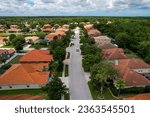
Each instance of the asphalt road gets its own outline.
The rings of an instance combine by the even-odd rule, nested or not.
[[[77,38],[73,40],[74,46],[73,45],[70,49],[70,56],[71,54],[69,69],[69,86],[71,98],[71,100],[92,100],[92,97],[88,86],[87,83],[84,71],[82,65],[82,59],[79,41],[79,30],[78,27],[75,31],[75,38]],[[78,49],[79,49],[79,52],[75,51]]]

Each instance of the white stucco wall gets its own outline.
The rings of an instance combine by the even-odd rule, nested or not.
[[[134,71],[141,74],[145,74],[150,73],[150,68],[146,69],[134,69]]]
[[[37,89],[42,87],[43,86],[45,85],[39,85],[33,84],[35,85],[31,84],[29,85],[0,85],[0,90],[9,90],[22,89]],[[29,86],[29,87],[28,88],[28,86]]]

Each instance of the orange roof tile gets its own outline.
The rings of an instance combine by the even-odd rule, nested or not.
[[[143,76],[130,69],[126,66],[122,65],[118,64],[120,65],[116,65],[116,67],[119,71],[122,78],[125,80],[126,86],[150,86],[150,81]]]
[[[15,50],[13,49],[11,49],[7,51],[9,52],[7,53],[11,54],[15,53]]]
[[[48,64],[14,64],[11,68],[7,70],[4,74],[0,76],[0,85],[11,85],[32,84],[38,84],[42,85],[47,83],[48,81],[47,79],[49,75],[49,72],[44,72],[42,71],[44,67],[48,68]]]
[[[124,53],[123,49],[121,48],[113,48],[109,49],[103,49],[102,51],[103,55],[103,59],[110,60],[123,59],[127,59],[128,58]]]
[[[84,25],[84,27],[86,30],[90,30],[94,28],[93,25],[94,24],[88,24]]]
[[[49,54],[51,53],[47,50],[33,50],[27,53],[27,54],[22,57],[21,56],[20,62],[23,63],[37,63],[37,62],[41,63],[45,62],[43,63],[48,62],[46,63],[53,61],[53,56]]]
[[[66,35],[66,33],[64,31],[58,30],[55,32],[57,35]]]
[[[69,29],[63,28],[59,27],[61,28],[56,29],[56,31],[62,31],[66,32],[70,30]]]
[[[52,28],[44,28],[43,31],[48,32],[52,31]]]
[[[5,52],[7,52],[7,50],[1,49],[0,50],[0,55]]]
[[[53,38],[57,36],[57,34],[55,33],[51,33],[47,35],[46,36],[47,39],[48,37],[49,41],[53,41],[55,39]]]
[[[146,63],[142,60],[141,59],[137,59],[133,58],[134,59],[124,59],[117,61],[120,63],[118,64],[124,65],[130,68],[131,69],[135,69],[146,68],[150,68],[150,65]]]
[[[103,34],[98,30],[96,29],[92,29],[88,31],[88,35],[91,37],[97,37]]]
[[[43,27],[43,29],[49,28],[53,27],[49,24],[45,24]]]

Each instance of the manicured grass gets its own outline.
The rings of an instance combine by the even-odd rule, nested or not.
[[[14,46],[12,45],[7,45],[9,46],[5,45],[1,47],[0,48],[14,48]]]
[[[69,93],[68,93],[64,95],[64,99],[66,100],[70,100],[70,96]]]
[[[101,99],[99,94],[101,94],[97,91],[96,91],[90,82],[88,82],[89,88],[91,92],[91,94],[94,100],[118,100],[112,96],[110,92],[106,87],[103,92],[104,96],[104,97],[105,98]]]
[[[19,55],[18,56],[13,59],[13,60],[8,63],[10,64],[14,64],[19,63],[20,58],[23,56]]]
[[[38,44],[34,44],[36,45],[32,45],[28,48],[39,48],[40,49],[41,48],[45,48],[49,46],[40,45]]]
[[[21,33],[13,33],[17,36],[22,36],[20,35],[25,36],[36,36],[36,34],[34,33],[25,33],[27,34]],[[0,36],[5,37],[10,36],[12,34],[6,33],[0,33]]]
[[[88,82],[88,84],[91,94],[93,98],[93,100],[99,100],[97,96],[98,94],[98,92],[94,90],[94,88],[90,82]]]
[[[70,66],[66,65],[65,70],[65,76],[66,78],[69,74],[69,67]]]
[[[43,96],[46,100],[47,98],[47,93],[43,91],[40,89],[22,89],[18,90],[6,90],[0,91],[0,96],[8,96],[22,94],[29,94],[35,96],[33,95],[38,95]]]

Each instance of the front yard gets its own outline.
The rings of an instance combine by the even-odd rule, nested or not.
[[[104,97],[105,98],[101,99],[99,94],[101,94],[99,92],[95,90],[91,83],[90,82],[88,83],[91,94],[93,98],[93,100],[118,100],[118,98],[116,98],[113,96],[112,95],[108,88],[105,88],[103,92],[104,96]],[[120,99],[121,99],[121,98],[120,97]]]
[[[5,46],[1,46],[0,48],[14,48],[14,46],[12,45],[3,45]]]
[[[13,60],[8,63],[10,64],[15,64],[19,63],[19,59],[23,56],[22,55],[18,55],[18,56],[13,59]]]
[[[42,96],[46,99],[48,99],[47,95],[48,94],[40,89],[21,89],[19,90],[6,90],[0,91],[0,96],[9,96],[23,94],[27,94],[35,96],[36,95]]]

